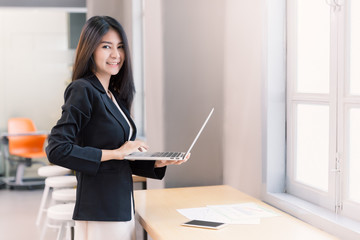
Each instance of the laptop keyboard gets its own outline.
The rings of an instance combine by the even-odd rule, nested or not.
[[[181,154],[181,152],[157,152],[151,155],[153,157],[179,157]]]

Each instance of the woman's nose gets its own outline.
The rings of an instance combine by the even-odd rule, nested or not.
[[[120,54],[118,49],[116,48],[114,49],[113,49],[111,53],[111,57],[116,58],[120,57]]]

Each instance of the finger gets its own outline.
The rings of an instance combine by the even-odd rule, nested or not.
[[[167,165],[171,165],[175,163],[176,161],[171,160],[167,160],[165,161],[164,162],[164,163],[167,167]]]
[[[145,143],[145,142],[140,140],[136,140],[135,142],[140,146],[147,147],[149,146]]]
[[[150,149],[149,148],[149,147],[145,142],[141,142],[141,147],[145,149],[146,150]]]
[[[140,140],[135,140],[134,142],[135,146],[133,147],[136,147],[138,151],[142,152],[146,152],[149,148],[149,146],[144,142]]]
[[[137,149],[141,152],[147,152],[147,149],[146,148],[141,146],[142,147],[140,147]]]

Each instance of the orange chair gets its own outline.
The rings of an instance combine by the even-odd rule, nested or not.
[[[12,118],[8,120],[8,133],[3,135],[6,138],[8,146],[8,153],[4,155],[9,160],[10,164],[17,164],[15,180],[8,180],[7,183],[10,187],[21,186],[25,186],[30,187],[38,185],[44,185],[44,179],[23,179],[25,168],[30,166],[35,163],[45,165],[45,163],[40,161],[33,161],[32,158],[41,158],[46,156],[44,149],[44,144],[47,137],[46,133],[37,131],[34,124],[32,120],[27,118]]]

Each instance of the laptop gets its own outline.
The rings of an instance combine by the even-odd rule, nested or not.
[[[214,110],[214,108],[213,107],[209,114],[198,133],[189,148],[187,152],[135,152],[125,156],[125,159],[130,160],[175,160],[175,161],[179,160],[183,160],[191,150],[202,132],[211,116]]]

